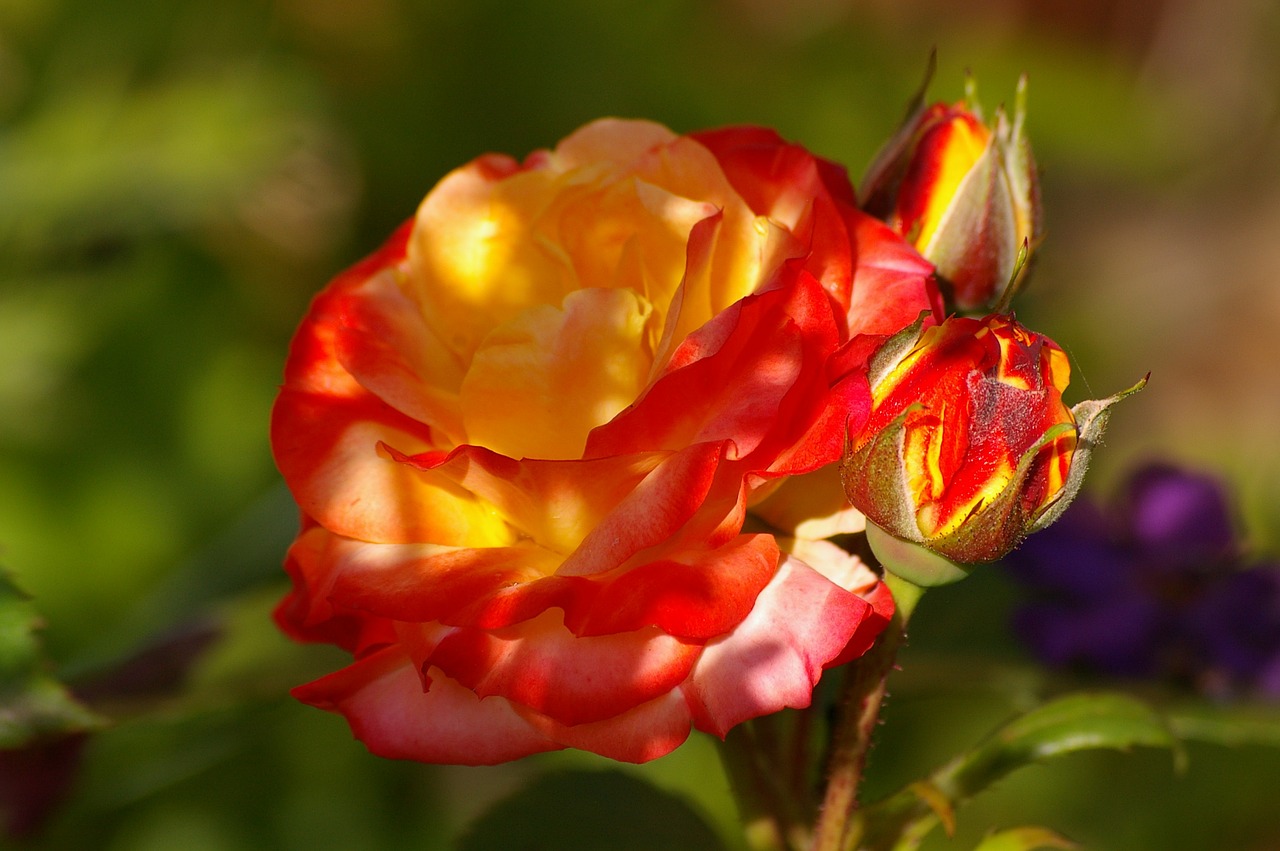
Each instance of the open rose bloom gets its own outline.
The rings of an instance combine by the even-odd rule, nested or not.
[[[861,528],[834,475],[849,425],[858,428],[871,411],[864,340],[887,337],[939,305],[931,267],[886,226],[858,211],[844,171],[763,129],[739,128],[681,137],[656,124],[613,120],[594,123],[523,162],[487,155],[449,174],[381,250],[338,277],[316,298],[293,343],[271,427],[276,461],[303,512],[302,528],[286,559],[294,587],[276,612],[283,629],[299,639],[335,643],[354,655],[352,665],[294,691],[305,702],[344,714],[358,738],[377,754],[435,762],[487,764],[574,746],[627,761],[648,761],[680,745],[693,727],[719,735],[743,720],[808,703],[822,670],[863,653],[887,622],[893,601],[872,572],[820,536]]]

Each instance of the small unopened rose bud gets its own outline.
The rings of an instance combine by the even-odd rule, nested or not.
[[[1011,316],[991,315],[984,318],[953,317],[925,330],[920,321],[889,339],[871,359],[869,373],[874,407],[863,430],[850,437],[841,471],[848,499],[884,532],[963,564],[991,561],[1007,553],[1033,531],[1048,525],[1063,511],[1079,489],[1093,448],[1102,434],[1111,404],[1142,387],[1145,381],[1111,398],[1066,407],[1061,397],[1070,377],[1066,355],[1056,343],[1019,325]]]
[[[862,184],[862,205],[913,244],[923,257],[934,263],[954,305],[962,311],[1003,310],[1022,281],[1042,231],[1037,169],[1024,133],[1026,77],[1019,81],[1012,121],[1001,107],[990,124],[985,122],[970,84],[965,100],[953,105],[938,102],[926,107],[922,99],[868,169]]]

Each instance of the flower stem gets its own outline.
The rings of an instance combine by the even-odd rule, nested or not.
[[[850,823],[857,804],[857,794],[871,739],[885,694],[887,676],[893,667],[897,652],[905,637],[905,627],[924,589],[885,571],[885,579],[894,595],[895,611],[893,619],[873,647],[862,657],[851,664],[840,708],[840,719],[834,732],[826,791],[813,836],[811,851],[844,851],[849,842]]]

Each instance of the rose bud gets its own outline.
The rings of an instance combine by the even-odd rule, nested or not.
[[[1064,350],[1048,338],[1025,329],[1010,316],[992,315],[982,319],[955,316],[929,329],[920,321],[889,339],[871,358],[869,372],[873,407],[866,425],[849,439],[841,472],[847,497],[878,529],[869,531],[873,546],[891,570],[899,559],[885,555],[886,546],[897,546],[887,536],[923,547],[949,561],[965,564],[995,560],[1058,517],[1079,489],[1092,450],[1103,432],[1111,405],[1146,382],[1110,398],[1067,407],[1061,399],[1070,375]],[[936,557],[930,567],[894,571],[917,584],[937,584],[960,577],[964,570],[939,567]]]
[[[924,257],[935,264],[955,306],[962,311],[1004,310],[1027,270],[1027,261],[1042,235],[1038,177],[1030,146],[1023,133],[1026,77],[1019,80],[1012,122],[1000,108],[991,125],[985,123],[970,84],[964,101],[953,105],[938,103],[925,107],[921,99],[906,121],[873,162],[862,182],[862,206],[911,242]]]

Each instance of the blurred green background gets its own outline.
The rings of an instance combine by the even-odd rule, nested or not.
[[[956,99],[971,68],[987,107],[1011,98],[1018,73],[1030,75],[1030,134],[1043,170],[1048,238],[1019,319],[1062,342],[1074,358],[1074,399],[1105,396],[1151,371],[1151,387],[1118,411],[1090,483],[1101,490],[1141,458],[1168,457],[1229,475],[1255,546],[1280,549],[1280,383],[1275,366],[1280,320],[1280,9],[1266,0],[833,0],[564,0],[262,0],[182,1],[0,0],[0,561],[35,598],[46,652],[64,678],[85,678],[159,631],[189,636],[210,622],[226,630],[177,694],[136,714],[118,701],[120,725],[89,741],[68,801],[24,847],[129,849],[442,848],[478,810],[546,766],[603,764],[583,755],[557,755],[486,770],[396,764],[369,757],[338,718],[293,704],[286,689],[342,662],[338,653],[288,644],[267,619],[285,585],[279,563],[296,519],[272,466],[265,431],[288,340],[312,295],[338,270],[375,248],[447,170],[489,149],[521,156],[604,114],[652,118],[681,132],[734,123],[762,123],[859,173],[897,123],[935,45],[940,64],[931,95]],[[987,827],[1043,822],[1097,849],[1280,848],[1280,751],[1193,746],[1188,773],[1175,777],[1167,754],[1081,756],[1024,771],[962,815],[955,848],[970,848]],[[870,795],[917,776],[978,736],[1028,696],[1027,660],[1003,628],[1012,592],[994,568],[924,601],[871,769]],[[732,827],[734,814],[708,742],[696,737],[683,750],[636,773],[688,797],[716,824]]]

